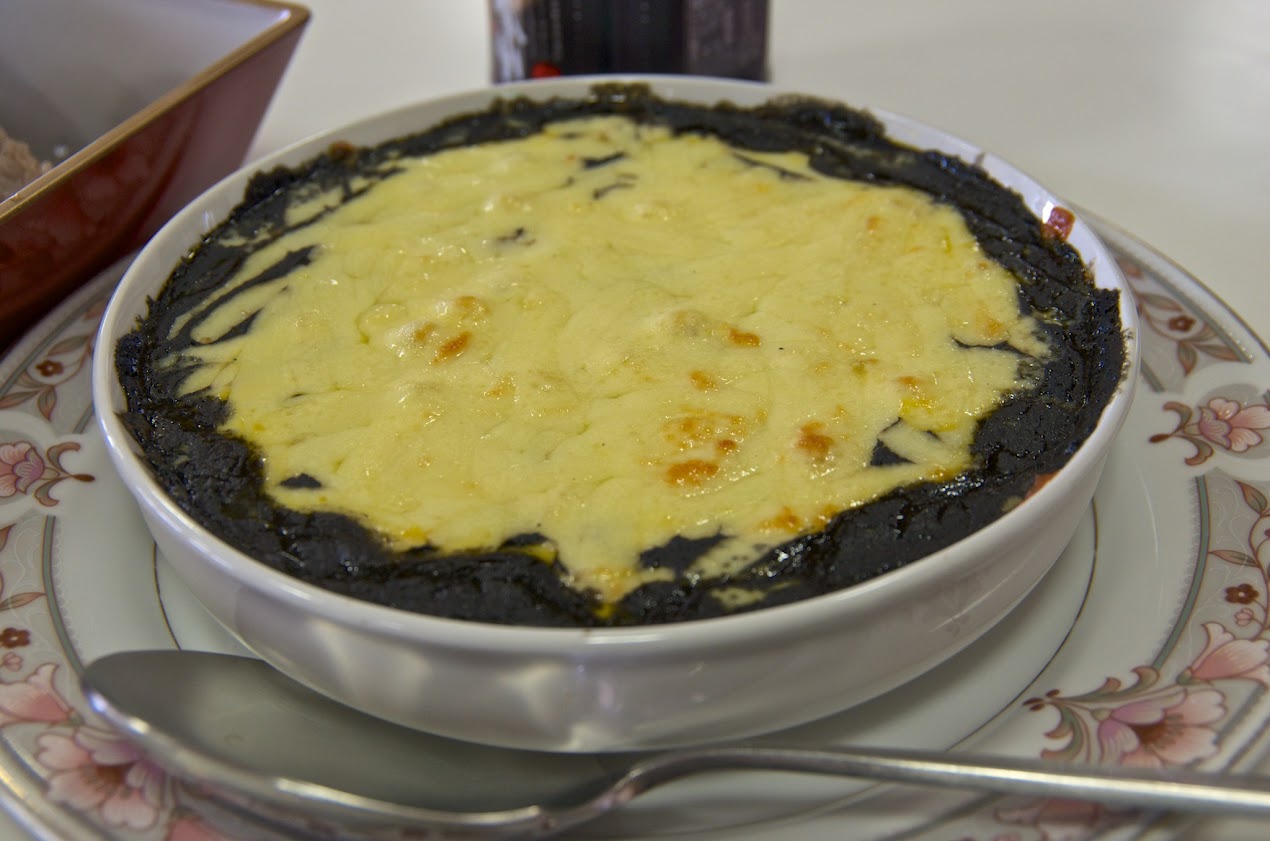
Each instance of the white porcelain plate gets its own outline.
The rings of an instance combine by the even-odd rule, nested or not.
[[[1108,764],[1189,765],[1212,769],[1248,767],[1270,744],[1270,349],[1196,281],[1149,249],[1112,228],[1100,226],[1134,289],[1143,322],[1144,381],[1089,513],[1052,573],[1002,625],[946,665],[868,705],[770,740],[947,748]],[[166,567],[109,463],[93,424],[87,372],[97,320],[124,266],[116,266],[65,303],[0,361],[0,798],[13,816],[37,835],[77,841],[213,841],[229,839],[201,821],[182,788],[109,731],[85,706],[76,678],[84,663],[113,650],[177,647],[235,651],[238,646],[201,611]],[[901,836],[907,839],[1114,839],[1170,832],[1167,819],[1062,802],[914,790],[771,774],[739,774],[692,780],[653,795],[574,837],[596,839],[693,837],[697,841],[835,841]]]

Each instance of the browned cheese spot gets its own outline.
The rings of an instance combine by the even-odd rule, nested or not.
[[[804,425],[800,430],[800,434],[796,444],[797,448],[815,461],[824,461],[831,456],[834,439],[823,432],[825,424],[818,422],[812,422]]]
[[[413,340],[420,345],[426,345],[436,330],[436,325],[432,323],[426,323],[414,329],[412,336]]]
[[[695,370],[689,373],[689,377],[694,387],[701,391],[712,391],[718,389],[718,382],[708,374],[702,371]]]
[[[741,330],[733,326],[729,326],[728,331],[728,340],[734,345],[741,347],[757,347],[761,345],[761,339],[759,335],[755,333]]]
[[[718,464],[700,459],[691,459],[673,464],[666,470],[665,479],[670,485],[681,487],[697,487],[710,479],[718,473],[720,468]]]
[[[438,349],[433,360],[434,364],[439,364],[453,359],[463,353],[470,344],[472,337],[468,330],[463,332],[443,342]]]
[[[800,531],[803,526],[803,521],[790,507],[784,506],[777,515],[761,522],[759,527],[765,530],[787,532],[792,534]]]
[[[462,312],[464,317],[482,318],[490,314],[490,308],[486,302],[476,296],[464,295],[455,299],[455,305]]]

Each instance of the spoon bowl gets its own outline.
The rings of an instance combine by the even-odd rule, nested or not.
[[[941,752],[724,745],[621,757],[508,750],[464,743],[393,724],[346,707],[289,679],[264,662],[248,657],[176,650],[113,653],[90,664],[82,678],[89,705],[182,782],[212,820],[290,838],[329,840],[401,830],[427,831],[429,838],[542,839],[595,819],[653,789],[690,775],[723,770],[785,771],[1093,801],[1158,810],[1270,816],[1270,778],[1171,770],[1155,772],[1119,768],[1083,768],[1027,759],[951,755]]]

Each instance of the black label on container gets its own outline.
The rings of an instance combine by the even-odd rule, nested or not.
[[[768,19],[768,0],[498,0],[490,0],[493,78],[497,82],[562,75],[602,73],[671,73],[753,79],[766,78]]]

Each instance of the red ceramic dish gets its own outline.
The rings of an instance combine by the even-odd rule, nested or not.
[[[175,39],[152,56],[121,42],[97,55],[112,54],[109,71],[120,89],[119,101],[128,108],[127,95],[147,85],[159,88],[140,109],[118,114],[113,124],[19,192],[0,199],[0,349],[8,345],[65,295],[120,257],[144,243],[166,220],[202,191],[240,165],[310,15],[303,7],[266,0],[201,0],[174,4],[168,0],[128,0],[59,9],[64,4],[45,0],[23,0],[5,12],[9,37],[37,41],[76,29],[93,35],[65,35],[67,41],[116,33],[135,39]],[[27,105],[6,103],[0,117],[10,135],[26,140],[41,130],[30,92],[48,78],[48,89],[36,91],[40,105],[48,106],[50,120],[77,106],[61,101],[54,71],[35,69],[28,80]],[[94,55],[77,51],[74,44],[45,43],[42,50],[75,57],[65,61],[69,73],[92,74]],[[16,59],[6,43],[0,78],[23,70],[3,66]],[[198,50],[181,50],[180,39],[204,39]],[[66,25],[68,18],[91,18],[77,26]],[[152,67],[146,62],[155,57],[169,66]]]

